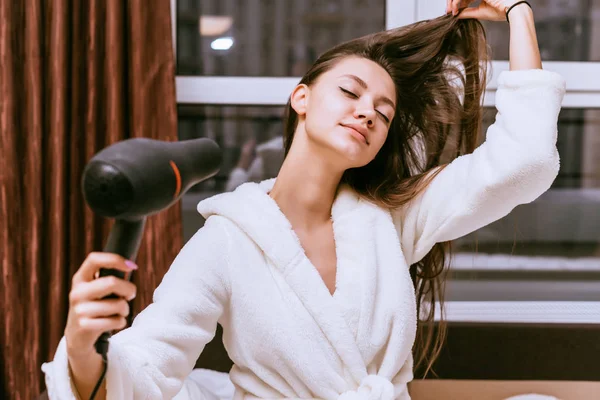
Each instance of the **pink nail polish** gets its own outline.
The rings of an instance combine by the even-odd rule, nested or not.
[[[136,270],[138,269],[138,267],[133,261],[127,260],[126,259],[125,263],[129,269]]]

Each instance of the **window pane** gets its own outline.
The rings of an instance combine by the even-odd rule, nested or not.
[[[223,161],[220,171],[213,179],[201,183],[190,190],[194,192],[222,192],[227,190],[227,184],[230,174],[240,163],[245,144],[248,149],[248,158],[250,162],[260,158],[269,157],[270,163],[264,163],[260,177],[253,175],[260,180],[271,178],[276,176],[283,160],[282,134],[283,130],[282,118],[284,107],[238,106],[220,106],[178,105],[179,121],[179,140],[185,140],[200,137],[207,137],[216,141],[223,151]],[[251,142],[256,143],[253,147]]]
[[[452,277],[448,285],[447,300],[597,300],[600,281],[600,109],[562,109],[559,119],[559,136],[558,145],[561,158],[561,170],[552,188],[533,203],[519,206],[506,217],[454,242],[452,264]],[[218,142],[224,153],[224,161],[220,172],[215,178],[197,185],[184,198],[184,228],[186,240],[204,223],[195,210],[197,202],[204,198],[233,188],[232,173],[239,165],[243,147],[250,140],[256,140],[255,158],[249,164],[249,170],[253,170],[251,180],[260,180],[276,176],[283,159],[281,136],[283,107],[195,106],[179,106],[179,135],[181,140],[199,137],[210,137]],[[484,130],[494,121],[496,112],[490,108],[485,111]]]
[[[600,109],[563,109],[560,114],[558,128],[558,145],[561,161],[559,174],[551,189],[531,204],[518,206],[508,216],[454,242],[452,266],[454,278],[448,286],[448,299],[456,300],[597,300],[600,287]],[[494,121],[495,110],[487,109],[484,120],[484,130]]]
[[[385,29],[384,0],[177,0],[177,75],[226,76],[301,76],[320,54],[331,47],[345,41]]]
[[[542,59],[546,61],[600,61],[600,0],[539,0],[531,3],[534,11],[538,38]],[[493,22],[484,22],[493,54],[494,60],[508,60],[509,45],[507,39],[509,35],[509,24]]]

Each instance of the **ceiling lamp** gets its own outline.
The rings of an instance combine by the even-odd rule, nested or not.
[[[229,16],[223,16],[201,15],[199,21],[199,31],[201,36],[218,36],[222,35],[226,32],[231,28],[233,22],[233,18]]]

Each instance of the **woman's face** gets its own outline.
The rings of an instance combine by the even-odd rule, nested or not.
[[[376,63],[365,58],[349,57],[340,61],[331,69],[319,77],[314,84],[309,87],[300,84],[292,95],[292,106],[304,119],[305,129],[308,140],[322,149],[326,155],[342,162],[344,169],[361,167],[372,161],[385,142],[390,125],[394,116],[396,95],[394,82],[386,71]]]

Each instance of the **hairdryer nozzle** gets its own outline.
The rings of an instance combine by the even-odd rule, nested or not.
[[[129,210],[134,201],[134,190],[131,181],[120,171],[113,165],[100,161],[94,161],[87,166],[83,181],[83,191],[87,204],[99,215],[105,217],[112,217],[117,216]]]

